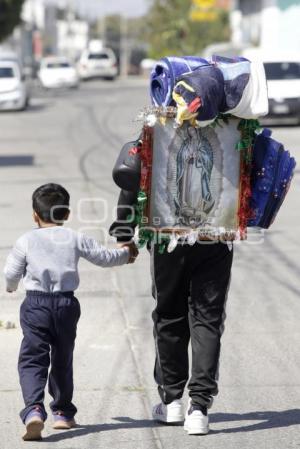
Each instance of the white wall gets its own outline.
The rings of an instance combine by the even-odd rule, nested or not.
[[[63,21],[57,21],[58,41],[58,50],[60,54],[65,55],[72,57],[76,57],[87,47],[88,39],[88,33],[89,31],[87,23],[82,21],[74,21],[70,23]]]
[[[279,2],[272,2],[278,4],[274,5],[270,4],[270,0],[265,0],[265,5],[261,17],[261,45],[264,50],[268,51],[293,52],[299,52],[299,59],[300,57],[300,5],[299,1],[295,1],[294,4],[281,9]]]
[[[28,23],[33,25],[35,24],[39,29],[43,29],[44,27],[45,15],[45,9],[43,0],[26,0],[23,6],[21,16],[24,21]]]
[[[231,14],[232,41],[235,45],[239,44],[258,45],[260,39],[261,29],[261,4],[263,0],[233,0],[233,8]]]
[[[278,34],[280,19],[280,11],[277,5],[276,0],[264,0],[263,2],[260,20],[261,34],[260,41],[260,45],[264,51],[274,51],[274,49],[278,47],[278,43],[280,39],[279,32]]]
[[[236,9],[233,10],[231,19],[233,27],[232,39],[234,43],[239,42],[260,46],[264,52],[272,52],[276,51],[285,52],[298,52],[300,57],[300,0],[261,0],[259,9],[257,0],[255,2],[240,0],[240,2],[236,1]]]
[[[280,37],[278,40],[278,48],[280,49],[299,52],[299,59],[300,57],[300,2],[298,1],[298,5],[294,5],[280,12],[281,17],[278,26],[278,36]]]

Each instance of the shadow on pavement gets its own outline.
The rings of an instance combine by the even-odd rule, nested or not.
[[[274,123],[268,122],[264,123],[263,121],[260,121],[261,126],[264,127],[272,129],[283,128],[295,128],[299,127],[299,122],[295,123]]]
[[[39,112],[43,110],[47,109],[51,106],[49,102],[49,101],[46,103],[42,103],[38,104],[30,103],[29,104],[25,109],[17,110],[0,110],[0,114],[3,115],[9,115],[13,116],[13,115],[17,116],[22,115],[26,115],[29,113]]]
[[[158,427],[164,425],[153,421],[152,419],[135,420],[128,417],[118,417],[113,419],[120,422],[117,423],[105,424],[79,425],[78,423],[76,428],[65,432],[56,433],[56,434],[43,438],[43,442],[57,442],[62,440],[74,438],[91,434],[100,433],[106,431],[111,431],[123,429],[128,429],[151,428]]]
[[[51,107],[50,103],[48,102],[49,103],[31,104],[31,102],[28,106],[28,107],[25,112],[28,113],[30,113],[39,112],[49,108],[50,107]]]
[[[293,410],[277,411],[272,411],[254,412],[242,414],[218,413],[210,415],[210,422],[213,423],[240,421],[259,421],[261,422],[244,425],[240,427],[228,428],[217,430],[213,430],[211,434],[224,433],[229,433],[248,432],[267,429],[288,427],[294,425],[300,425],[300,409],[291,409]]]
[[[211,430],[210,434],[247,432],[267,429],[288,427],[294,425],[300,425],[300,409],[294,409],[292,410],[278,411],[254,412],[242,414],[218,413],[210,415],[210,423],[214,423],[238,421],[260,421],[260,422],[239,427],[220,429],[222,430]],[[43,439],[46,442],[54,442],[107,431],[111,431],[123,429],[155,428],[165,426],[166,425],[155,422],[151,419],[145,419],[137,420],[127,417],[116,417],[112,419],[120,422],[109,424],[77,425],[77,428],[70,431],[57,433]]]
[[[34,164],[34,156],[30,155],[6,155],[4,156],[0,156],[0,167],[6,167],[25,166],[33,166]]]

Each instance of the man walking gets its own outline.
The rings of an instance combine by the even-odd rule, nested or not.
[[[220,342],[224,323],[226,299],[229,286],[233,254],[231,246],[220,242],[210,241],[198,241],[193,246],[179,241],[177,246],[173,252],[160,253],[158,244],[152,244],[150,252],[153,287],[153,296],[156,302],[152,316],[153,320],[156,355],[154,374],[161,400],[153,409],[153,418],[164,423],[184,422],[184,428],[190,434],[208,434],[209,428],[207,410],[212,404],[212,399],[218,392],[217,380],[220,351]],[[126,191],[120,191],[118,218],[110,228],[110,233],[120,242],[130,241],[134,234],[134,224],[125,221],[130,211],[131,197],[126,196]],[[184,415],[181,399],[187,382],[190,397],[188,409]],[[188,351],[189,341],[192,347],[191,376],[189,381],[189,362]]]
[[[210,243],[198,241],[192,246],[186,244],[177,246],[172,253],[159,253],[158,245],[153,245],[151,254],[153,285],[153,295],[156,300],[156,306],[153,312],[154,332],[156,355],[154,374],[160,396],[161,402],[153,408],[153,418],[161,422],[170,423],[184,421],[183,407],[181,400],[187,381],[190,399],[188,409],[185,415],[184,429],[190,434],[207,434],[209,430],[207,410],[212,404],[212,399],[218,392],[217,380],[220,351],[220,341],[223,329],[225,314],[225,306],[229,284],[233,253],[225,243]],[[189,365],[188,348],[190,340],[192,349],[191,376],[189,381]]]

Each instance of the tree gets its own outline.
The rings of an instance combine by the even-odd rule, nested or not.
[[[149,12],[147,20],[147,34],[150,47],[149,56],[156,59],[168,55],[199,54],[203,48],[214,42],[225,41],[229,39],[230,35],[228,12],[222,9],[218,10],[217,20],[209,22],[193,22],[190,17],[192,0],[153,0],[153,4]]]
[[[0,42],[10,35],[14,29],[20,22],[20,16],[24,0],[0,0]]]
[[[138,17],[136,18],[126,18],[126,30],[122,30],[126,32],[127,48],[129,59],[129,73],[137,73],[139,69],[139,65],[141,60],[147,56],[147,46],[145,40],[143,40],[143,35],[145,23],[145,17]],[[121,41],[122,17],[117,14],[104,17],[106,21],[100,20],[92,25],[90,34],[92,38],[103,38],[103,27],[105,30],[105,45],[113,49],[117,57],[118,61],[120,61],[121,46],[122,45]]]

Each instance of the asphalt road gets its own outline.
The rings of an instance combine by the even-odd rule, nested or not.
[[[72,431],[53,431],[49,418],[42,443],[23,443],[20,438],[22,427],[18,415],[22,402],[17,376],[16,365],[21,335],[18,323],[18,309],[23,296],[22,290],[11,296],[4,292],[4,281],[0,280],[0,320],[16,322],[16,329],[0,329],[0,449],[33,448],[98,449],[102,448],[173,449],[180,448],[227,449],[300,449],[300,376],[299,225],[300,168],[298,168],[291,190],[275,224],[258,242],[256,238],[235,246],[233,277],[227,308],[226,328],[223,339],[220,373],[220,393],[210,414],[212,432],[206,437],[188,437],[181,426],[161,426],[151,421],[151,406],[159,400],[152,376],[154,357],[151,316],[154,303],[150,293],[149,256],[144,249],[134,266],[103,270],[85,263],[81,263],[81,286],[78,293],[82,309],[75,355],[75,402],[79,409],[77,419],[80,426]],[[32,227],[30,195],[38,185],[50,181],[62,183],[71,192],[73,211],[70,225],[97,237],[107,244],[107,227],[111,221],[119,190],[111,180],[111,170],[122,144],[138,135],[140,124],[133,121],[139,110],[148,104],[147,85],[144,81],[93,82],[85,84],[79,90],[45,95],[37,92],[28,112],[0,114],[0,209],[1,213],[0,266],[1,271],[9,249],[18,236]],[[295,154],[300,166],[300,127],[274,128],[274,135]]]

